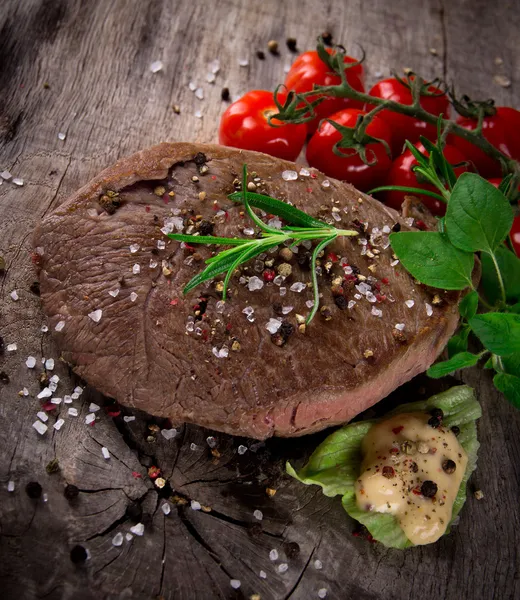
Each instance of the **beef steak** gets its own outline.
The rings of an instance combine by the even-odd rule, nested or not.
[[[225,432],[263,439],[272,436],[297,436],[346,422],[431,365],[457,326],[458,293],[438,293],[415,283],[394,257],[387,238],[390,229],[410,230],[412,222],[351,186],[270,156],[211,145],[164,143],[117,162],[72,196],[40,224],[34,235],[43,307],[64,359],[92,386],[128,406],[171,419],[173,423],[190,422]],[[286,201],[325,221],[360,232],[356,238],[341,238],[327,248],[318,268],[322,309],[304,332],[301,323],[312,305],[308,249],[301,244],[291,258],[286,249],[278,249],[246,264],[232,277],[228,301],[221,302],[221,276],[183,296],[183,286],[200,271],[217,246],[181,244],[166,237],[168,231],[242,237],[258,233],[239,205],[226,197],[237,188],[243,163],[247,163],[256,190]]]

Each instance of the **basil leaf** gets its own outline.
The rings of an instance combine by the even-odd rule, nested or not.
[[[492,355],[486,362],[483,366],[484,369],[492,369],[494,368],[493,363],[493,356],[495,355]]]
[[[492,253],[506,237],[510,231],[513,220],[513,213],[510,205],[506,197],[490,183],[474,173],[463,173],[456,182],[449,200],[445,219],[447,235],[454,246],[462,250],[469,252],[483,251]]]
[[[493,353],[502,356],[506,356],[520,352],[520,315],[505,313],[487,313],[473,317],[469,322],[470,327],[480,340],[485,347]]]
[[[508,307],[510,311],[510,312],[518,314],[520,314],[520,302],[518,303],[517,303],[512,306]]]
[[[460,315],[464,318],[468,320],[475,316],[477,311],[479,298],[478,299],[478,294],[476,291],[472,291],[463,298],[459,305],[459,309]]]
[[[518,377],[504,373],[498,373],[493,380],[495,387],[502,392],[509,402],[518,409],[520,409],[520,377]]]
[[[314,218],[291,205],[265,195],[249,192],[246,195],[248,201],[251,206],[261,209],[268,213],[273,214],[283,219],[293,225],[302,227],[319,228],[331,228],[327,224]],[[234,202],[243,202],[243,192],[235,192],[228,196]]]
[[[516,353],[509,356],[499,357],[498,358],[501,368],[500,370],[508,374],[513,375],[520,377],[520,353]]]
[[[463,326],[460,331],[449,340],[447,345],[448,357],[451,358],[455,355],[459,353],[467,351],[468,345],[468,340],[469,334],[471,330],[468,326]]]
[[[427,370],[427,375],[432,378],[437,379],[449,374],[459,369],[475,366],[479,360],[479,356],[468,352],[462,352],[453,356],[450,360],[441,362],[434,365]]]
[[[399,232],[390,235],[390,241],[394,252],[408,272],[420,282],[433,287],[449,290],[461,290],[471,285],[471,277],[474,261],[474,255],[460,250],[451,245],[444,235],[437,232]]]
[[[506,300],[513,301],[520,299],[520,259],[512,252],[502,245],[495,252],[495,258],[500,269],[506,292]],[[501,297],[496,268],[490,255],[486,253],[481,255],[482,273],[481,283],[486,298],[491,304],[495,304]]]

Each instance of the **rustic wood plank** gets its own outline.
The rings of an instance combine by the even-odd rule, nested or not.
[[[300,50],[312,47],[316,34],[329,29],[355,54],[358,43],[366,49],[369,82],[407,66],[430,78],[443,73],[460,91],[514,105],[520,70],[515,44],[520,17],[512,2],[386,2],[382,0],[277,2],[270,0],[254,5],[244,0],[224,0],[219,3],[149,0],[138,3],[69,0],[4,1],[0,19],[0,165],[26,181],[22,189],[5,182],[0,188],[0,252],[9,267],[0,282],[0,333],[6,343],[17,342],[18,350],[0,357],[0,369],[9,373],[10,383],[0,387],[0,434],[4,440],[0,457],[0,584],[6,598],[151,598],[245,598],[256,592],[263,598],[309,598],[325,587],[332,598],[512,598],[520,594],[515,534],[519,526],[518,500],[520,453],[519,417],[494,390],[487,373],[470,371],[464,379],[476,387],[485,410],[480,424],[481,456],[471,487],[483,489],[487,497],[480,503],[470,496],[459,526],[437,545],[393,552],[351,536],[353,525],[336,500],[324,498],[317,489],[300,486],[283,475],[285,459],[301,461],[325,434],[298,440],[272,440],[264,444],[217,434],[219,458],[213,456],[205,440],[210,433],[193,426],[184,427],[173,441],[150,433],[151,416],[138,413],[134,422],[109,417],[103,409],[94,428],[83,423],[90,402],[109,402],[88,388],[72,405],[80,412],[76,418],[66,416],[68,404],[56,410],[66,421],[60,432],[51,429],[41,438],[32,427],[38,407],[40,367],[30,372],[24,364],[26,356],[55,357],[62,395],[70,393],[78,383],[59,360],[54,343],[39,328],[44,322],[37,297],[28,289],[33,281],[30,234],[40,218],[106,165],[138,149],[163,140],[215,141],[218,117],[224,108],[219,91],[226,84],[234,97],[253,87],[274,88],[293,56],[282,45],[286,35],[296,36]],[[151,465],[158,465],[179,499],[212,507],[209,514],[179,503],[166,517],[160,508],[163,502],[146,473]],[[118,532],[126,534],[133,523],[124,515],[128,504],[137,501],[144,508],[146,534],[115,548],[111,541]],[[383,403],[378,411],[436,388],[422,376]],[[259,61],[254,55],[270,38],[281,41],[281,56]],[[88,547],[91,557],[83,568],[72,564],[68,553],[76,542]],[[48,501],[28,499],[23,487],[32,479],[41,482]],[[205,82],[209,62],[218,57],[222,66],[214,85]],[[66,482],[82,489],[77,500],[69,503],[62,494]],[[204,88],[205,100],[197,100],[187,86],[193,80]],[[513,84],[505,89],[492,82],[497,73],[506,75]],[[44,468],[54,457],[59,460],[60,472],[48,475]],[[149,64],[158,58],[164,62],[164,71],[152,75]],[[242,587],[235,593],[228,583],[231,578],[241,579]],[[112,458],[107,461],[101,456],[101,446],[109,448]],[[276,564],[268,559],[272,548],[280,553]],[[8,294],[17,288],[21,299],[14,303]],[[243,456],[236,453],[240,443],[250,448]],[[15,493],[5,491],[9,480],[15,481]],[[238,58],[249,58],[249,67],[239,67]],[[263,521],[254,519],[254,509],[263,511]],[[180,104],[181,115],[174,115],[171,104]],[[287,562],[288,572],[280,573],[277,565]],[[272,498],[266,494],[266,487],[278,490]],[[313,566],[316,558],[324,564],[320,571]],[[17,396],[27,386],[29,397]]]

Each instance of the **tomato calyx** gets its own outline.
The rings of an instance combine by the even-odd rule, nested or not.
[[[392,72],[393,77],[404,86],[410,90],[413,100],[418,103],[420,97],[426,97],[440,98],[445,96],[445,91],[441,88],[446,87],[443,80],[438,77],[431,81],[427,81],[417,75],[412,71],[408,71],[406,74],[406,78],[399,77],[396,72]]]
[[[372,120],[373,115],[370,113],[358,115],[355,127],[348,127],[330,119],[322,120],[331,124],[341,135],[341,139],[336,142],[332,149],[337,156],[344,157],[353,156],[357,154],[365,165],[370,166],[375,166],[378,161],[377,155],[371,148],[367,148],[367,145],[377,143],[383,146],[388,157],[391,158],[391,152],[390,147],[386,140],[374,137],[366,133],[366,129]],[[372,159],[369,159],[367,155],[369,151]],[[348,152],[353,149],[355,152]]]
[[[360,46],[362,57],[358,60],[354,62],[345,62],[346,50],[344,46],[338,44],[334,45],[332,50],[325,47],[325,43],[323,37],[319,36],[316,50],[320,59],[335,73],[341,77],[344,83],[346,80],[346,70],[360,67],[364,61],[366,56],[364,49]]]
[[[494,99],[480,100],[472,100],[468,95],[464,95],[458,98],[455,93],[454,88],[448,89],[448,94],[451,102],[457,113],[464,117],[477,120],[482,119],[487,116],[495,116],[497,112]]]

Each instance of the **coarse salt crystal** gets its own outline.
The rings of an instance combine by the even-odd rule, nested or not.
[[[170,428],[172,429],[163,429],[161,430],[161,434],[166,440],[170,440],[176,437],[178,433],[178,431],[174,428]]]
[[[57,405],[61,404],[63,399],[59,397],[56,397],[51,399],[51,403]]]
[[[13,290],[10,294],[10,298],[11,297],[13,301],[17,301],[19,300],[19,296],[18,295],[17,290]]]
[[[365,298],[371,303],[375,303],[377,300],[377,298],[371,291],[367,292]]]
[[[404,220],[406,224],[407,225],[411,227],[413,226],[414,222],[414,218],[410,217],[406,218]]]
[[[275,216],[268,221],[268,225],[273,228],[277,229],[281,229],[283,225],[282,221],[277,217]]]
[[[330,186],[330,181],[328,180],[324,180],[321,184],[322,187],[325,188],[329,188]]]
[[[58,384],[55,382],[49,381],[49,390],[53,393],[57,390]]]
[[[123,534],[120,532],[119,531],[112,539],[112,545],[116,547],[118,547],[122,545],[124,540]]]
[[[85,422],[87,425],[90,424],[96,420],[96,415],[93,413],[89,413],[85,418]]]
[[[47,425],[46,425],[39,420],[38,420],[33,423],[33,428],[35,428],[37,432],[41,435],[42,435],[46,432],[48,428]]]
[[[412,308],[414,305],[414,300],[410,300],[412,299],[405,301],[405,305],[409,308]]]
[[[11,481],[8,482],[7,487],[7,491],[9,492],[13,492],[15,489],[15,482],[11,480]]]
[[[208,73],[206,76],[206,81],[209,83],[214,83],[216,79],[216,78],[215,74],[211,73]]]
[[[256,276],[252,276],[251,278],[250,276],[248,283],[248,287],[249,291],[254,291],[262,289],[264,287],[264,283],[261,279]]]
[[[286,306],[282,307],[282,314],[285,315],[289,314],[293,309],[295,307],[291,306]]]
[[[23,395],[24,396],[28,396],[29,394],[29,392],[27,388],[25,386],[21,391],[21,392]]]
[[[395,329],[399,331],[403,331],[405,327],[405,324],[403,323],[399,323],[395,324]]]
[[[195,93],[195,97],[199,99],[199,100],[203,100],[204,98],[204,93],[203,89],[199,87],[199,88],[196,89]]]
[[[197,118],[202,119],[202,115],[203,117],[201,110],[197,110],[194,112],[194,116]]]
[[[282,286],[279,291],[280,295],[281,296],[285,296],[287,291],[287,288]]]
[[[131,422],[135,420],[137,418],[134,416],[124,416],[123,418],[124,422]]]
[[[130,528],[130,532],[138,536],[143,536],[144,532],[144,525],[143,523],[139,523],[134,526]]]
[[[164,514],[165,515],[166,515],[170,514],[171,510],[171,508],[169,504],[165,502],[161,505],[161,509]]]
[[[387,225],[385,225],[384,227],[383,225],[382,231],[383,233],[388,234],[391,232],[391,228]]]
[[[64,141],[66,138],[66,134],[62,132],[59,132],[57,136],[59,140]]]
[[[290,291],[300,293],[307,288],[306,284],[302,282],[294,282],[290,287]]]
[[[337,222],[341,221],[341,217],[338,213],[334,212],[332,214],[333,219]]]
[[[244,235],[252,236],[255,234],[255,230],[252,228],[244,228],[243,231]]]
[[[195,82],[190,81],[188,85],[188,89],[189,87],[190,91],[195,92],[196,88],[197,90],[197,86]]]
[[[14,178],[12,181],[12,183],[20,187],[24,185],[24,180],[21,178]]]
[[[216,309],[217,313],[221,314],[224,312],[225,308],[225,301],[219,300],[216,304]]]
[[[149,266],[149,268],[153,269],[157,267],[158,266],[158,262],[152,259],[150,259]]]
[[[134,264],[132,268],[133,275],[134,274],[139,274],[140,272],[140,265],[138,264]]]
[[[348,303],[347,308],[350,309],[354,307],[356,305],[356,301],[352,300],[351,299]]]
[[[371,314],[377,317],[382,317],[382,310],[375,308],[377,307],[372,307]]]
[[[126,533],[125,536],[126,541],[130,542],[133,538],[133,535],[130,533]]]
[[[74,417],[78,416],[78,410],[75,408],[72,407],[68,409],[68,415]]]
[[[327,594],[327,589],[325,588],[321,588],[318,592],[318,596],[321,600],[322,599],[326,598]]]
[[[79,398],[79,394],[75,392],[74,391],[71,395],[72,400],[77,400]]]
[[[211,449],[215,448],[217,446],[217,442],[216,438],[212,436],[208,436],[206,439],[206,441],[208,445]]]
[[[135,253],[139,251],[140,247],[138,244],[133,244],[129,246],[130,252],[131,254]]]
[[[17,344],[15,343],[11,343],[7,345],[7,350],[8,352],[12,352],[17,350]]]
[[[219,59],[215,59],[209,63],[209,68],[211,72],[211,73],[216,74],[220,71],[220,63]]]
[[[289,568],[287,563],[280,563],[282,564],[278,565],[278,571],[281,573],[285,573],[288,569]]]
[[[280,328],[282,324],[280,320],[278,319],[270,318],[268,322],[265,326],[265,327],[271,334],[275,334]]]
[[[214,355],[218,358],[227,358],[229,355],[229,349],[225,346],[224,346],[220,349],[216,348],[218,347],[213,347],[212,351]]]
[[[94,413],[100,410],[100,406],[92,402],[89,406],[89,412]]]
[[[97,323],[101,320],[102,316],[102,310],[100,309],[98,309],[88,314],[88,317],[93,321],[96,323]]]
[[[389,264],[393,267],[397,266],[398,263],[399,265],[399,260],[397,259],[393,261]]]
[[[201,505],[198,501],[192,500],[190,505],[192,510],[197,511],[201,510]]]
[[[48,370],[54,370],[55,364],[55,362],[53,358],[50,358],[45,361],[45,369]]]
[[[265,571],[261,570],[259,573],[260,578],[265,579],[267,578],[267,575]]]
[[[234,589],[239,589],[241,585],[241,581],[237,579],[231,579],[230,582],[231,587]]]
[[[150,69],[152,73],[156,73],[161,71],[163,68],[163,63],[161,60],[157,60],[153,62],[152,62],[150,66]]]
[[[52,392],[49,387],[45,387],[37,396],[38,400],[39,399],[47,398],[52,396]]]
[[[69,404],[73,401],[71,396],[69,395],[64,395],[63,401],[65,402],[63,403]]]
[[[321,561],[317,559],[314,562],[314,568],[318,570],[321,570],[323,567],[323,565]]]
[[[106,447],[102,447],[101,451],[104,459],[106,460],[110,459],[110,454],[107,448]]]
[[[48,332],[49,329],[47,325],[42,325],[41,328],[41,332],[45,333]]]
[[[135,302],[138,296],[137,295],[135,292],[131,292],[130,297],[131,302]]]
[[[60,418],[55,422],[54,426],[53,426],[55,430],[60,430],[64,423],[65,423],[64,419]]]
[[[302,176],[309,177],[311,173],[310,172],[307,168],[302,167],[299,172],[299,175]]]
[[[0,173],[0,177],[5,180],[8,180],[12,178],[12,174],[9,171],[5,170],[4,171]]]
[[[48,420],[48,416],[45,412],[41,411],[37,413],[37,417],[43,422],[45,422]]]
[[[55,331],[59,331],[58,332],[62,331],[65,325],[65,321],[64,320],[60,320],[56,325],[55,327]]]
[[[357,293],[355,295],[354,293],[354,297],[356,300],[360,300],[362,299],[362,295]]]
[[[278,275],[274,278],[273,282],[275,285],[280,286],[283,282],[285,278],[283,276],[279,275]]]
[[[246,453],[248,449],[247,447],[243,445],[239,445],[237,451],[239,455],[242,455]]]
[[[428,317],[431,317],[433,314],[433,309],[431,305],[427,303],[425,303],[426,313]]]
[[[253,514],[254,518],[260,521],[263,519],[263,515],[262,511],[258,510],[255,510]]]
[[[26,364],[27,367],[31,369],[35,367],[36,363],[36,359],[32,356],[29,356],[26,360],[25,364]]]
[[[282,178],[286,181],[290,181],[297,180],[298,176],[297,172],[293,170],[284,170],[282,173]]]
[[[60,379],[58,375],[55,374],[51,376],[49,380],[52,383],[59,383]]]
[[[165,241],[161,240],[158,240],[157,243],[157,248],[161,250],[165,249],[166,244]]]
[[[249,63],[248,59],[244,58],[240,58],[242,59],[239,59],[238,63],[240,67],[246,67],[250,64]]]
[[[275,561],[278,560],[279,555],[277,550],[276,549],[272,549],[269,554],[269,557],[271,561]]]
[[[193,451],[197,450],[198,446],[196,445],[198,444],[192,443],[190,445],[190,450]]]
[[[314,304],[314,301],[312,300],[307,300],[305,304],[306,304],[307,308],[313,308]]]

